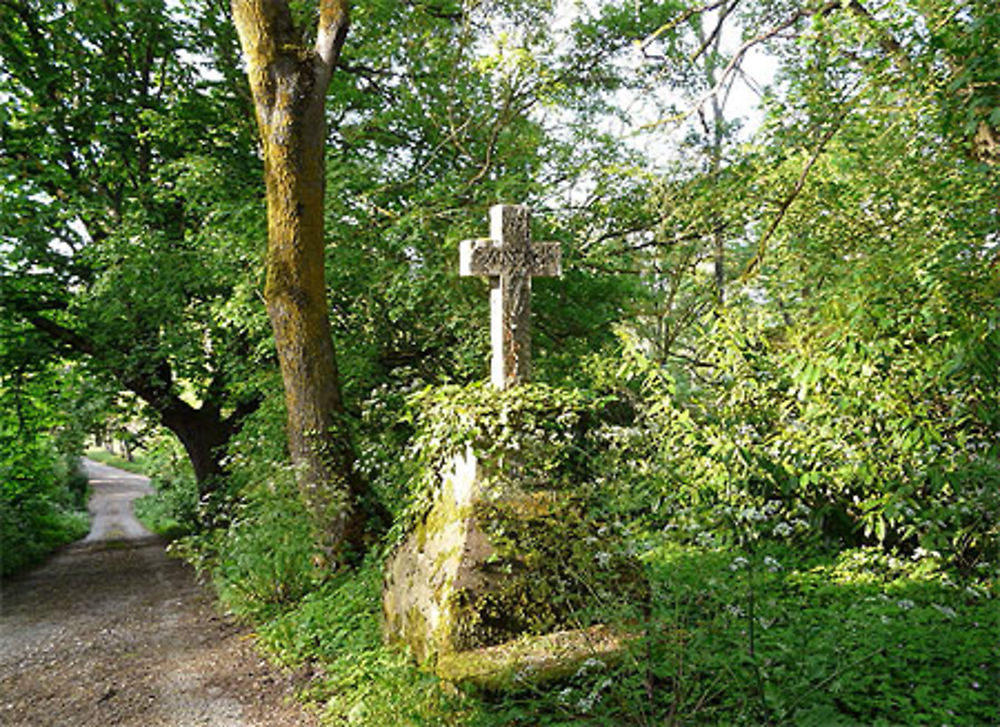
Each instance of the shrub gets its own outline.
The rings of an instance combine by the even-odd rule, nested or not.
[[[6,576],[36,563],[58,546],[85,536],[89,528],[89,518],[85,509],[87,477],[79,471],[78,460],[60,456],[48,437],[40,436],[32,442],[21,442],[19,447],[4,454],[0,462],[0,574]]]

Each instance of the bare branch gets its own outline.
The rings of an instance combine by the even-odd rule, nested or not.
[[[71,348],[81,353],[96,357],[98,353],[97,347],[92,341],[76,332],[50,319],[37,314],[30,314],[24,317],[34,328],[45,333],[50,337],[67,345]]]
[[[826,3],[815,9],[799,8],[782,22],[767,29],[742,43],[719,75],[716,84],[699,97],[686,112],[646,125],[642,129],[650,129],[673,123],[683,123],[699,108],[711,98],[720,94],[730,80],[731,76],[739,72],[740,65],[751,49],[779,35],[805,18],[828,13],[840,6],[839,0]],[[718,8],[724,2],[720,2],[705,7],[696,12]],[[690,17],[691,13],[687,13],[684,17]]]
[[[723,3],[722,9],[716,22],[714,27],[709,35],[703,39],[699,48],[688,58],[692,62],[696,60],[714,43],[717,49],[725,21],[741,0],[733,0],[731,4]]]
[[[718,0],[697,8],[692,8],[686,11],[673,20],[663,25],[651,34],[640,44],[640,48],[644,50],[660,36],[669,32],[697,14],[711,11],[721,6],[726,4],[729,0]]]
[[[816,10],[812,10],[805,8],[800,8],[783,22],[764,31],[746,41],[739,47],[723,70],[715,87],[703,96],[702,102],[719,92],[726,82],[730,74],[734,72],[748,52],[753,48],[780,34],[803,19],[818,14],[822,14],[836,7],[839,3],[831,2]]]
[[[876,20],[869,10],[857,0],[850,0],[847,7],[850,12],[867,22],[872,28],[877,37],[878,43],[883,52],[895,60],[902,72],[909,72],[912,68],[912,63],[901,44],[887,31],[878,25]]]

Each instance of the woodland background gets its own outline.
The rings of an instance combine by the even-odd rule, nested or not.
[[[561,3],[533,0],[357,2],[327,100],[325,279],[344,410],[358,469],[377,501],[354,568],[326,569],[315,518],[299,493],[288,455],[282,386],[263,300],[266,223],[262,164],[253,107],[228,3],[211,0],[0,0],[0,551],[5,575],[86,532],[86,484],[74,465],[90,441],[128,441],[160,492],[141,504],[142,516],[215,583],[226,607],[252,621],[274,659],[317,670],[307,694],[333,724],[988,724],[1000,703],[1000,465],[1000,273],[1000,13],[992,0],[745,0]],[[417,445],[445,435],[426,414],[442,396],[483,407],[488,351],[486,284],[457,276],[457,241],[483,235],[487,207],[501,201],[532,206],[536,238],[562,241],[565,276],[533,284],[535,380],[522,399],[541,408],[537,436],[561,441],[586,463],[593,518],[615,531],[643,562],[653,589],[652,604],[602,603],[644,634],[624,664],[583,670],[565,683],[499,695],[447,690],[381,642],[378,623],[381,565],[422,485]],[[313,4],[291,3],[300,28],[313,26]],[[544,423],[582,416],[589,426],[550,431]]]

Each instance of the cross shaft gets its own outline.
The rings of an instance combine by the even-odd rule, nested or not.
[[[491,286],[491,383],[501,390],[529,381],[531,376],[530,311],[531,277],[561,275],[561,250],[557,242],[532,243],[530,233],[530,211],[528,207],[517,205],[496,205],[490,208],[490,239],[464,240],[460,246],[460,275],[489,277]]]

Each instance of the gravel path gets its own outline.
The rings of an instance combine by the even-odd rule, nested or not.
[[[122,725],[141,727],[286,727],[316,724],[292,699],[293,678],[278,672],[256,655],[246,633],[214,610],[210,594],[197,584],[189,566],[166,556],[162,543],[133,518],[131,501],[149,491],[149,480],[89,461],[85,462],[94,489],[91,501],[92,529],[87,538],[61,552],[44,565],[3,584],[0,593],[0,724],[9,727],[76,727]]]

